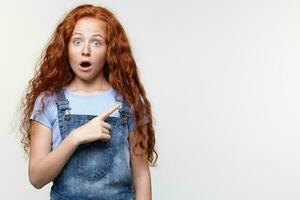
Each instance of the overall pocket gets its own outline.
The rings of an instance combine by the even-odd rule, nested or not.
[[[103,177],[107,174],[110,173],[113,167],[113,163],[117,152],[119,152],[121,148],[125,144],[128,148],[128,140],[127,142],[128,131],[126,126],[122,126],[119,122],[120,118],[109,117],[104,121],[112,125],[110,132],[111,138],[108,142],[104,142],[100,140],[85,144],[80,145],[77,149],[75,153],[76,161],[77,165],[78,173],[86,177],[90,180],[94,180],[99,179]]]
[[[78,147],[76,154],[77,160],[77,165],[78,173],[86,177],[90,180],[93,180],[101,178],[107,174],[110,170],[112,167],[115,150],[114,146],[111,142],[95,141],[97,142],[87,143],[89,144],[84,144]]]

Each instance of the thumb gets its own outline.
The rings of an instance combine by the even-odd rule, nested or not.
[[[112,113],[120,107],[120,104],[116,104],[111,107],[105,112],[104,112],[98,116],[100,119],[104,120],[109,117]]]

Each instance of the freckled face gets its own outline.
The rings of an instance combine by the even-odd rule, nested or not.
[[[103,74],[103,67],[105,63],[106,57],[107,46],[105,42],[106,32],[105,23],[95,18],[86,18],[88,17],[78,20],[74,28],[68,47],[69,63],[76,77],[84,81],[90,81],[96,79],[100,77],[99,75]]]

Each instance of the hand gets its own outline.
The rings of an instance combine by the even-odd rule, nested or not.
[[[73,130],[71,134],[73,135],[76,141],[76,143],[81,144],[92,142],[97,140],[108,141],[109,141],[111,137],[110,134],[109,129],[111,129],[111,125],[103,121],[107,118],[116,110],[120,107],[120,104],[115,104],[107,111],[94,118],[87,123]]]

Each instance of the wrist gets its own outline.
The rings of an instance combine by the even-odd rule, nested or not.
[[[74,144],[76,146],[80,145],[80,140],[78,136],[77,131],[75,128],[74,130],[70,132],[70,134],[66,137],[70,137],[69,138],[72,144]]]

